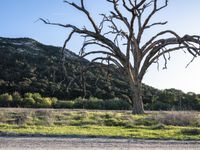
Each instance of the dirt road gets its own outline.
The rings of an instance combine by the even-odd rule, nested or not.
[[[124,139],[117,139],[95,138],[52,138],[38,137],[40,138],[33,137],[29,138],[25,137],[0,137],[0,150],[200,150],[200,141],[167,141],[161,140],[163,141],[146,140]]]

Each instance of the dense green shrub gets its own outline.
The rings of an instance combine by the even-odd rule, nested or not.
[[[66,108],[70,109],[74,108],[74,101],[59,101],[61,100],[57,101],[55,105],[53,106],[56,108]]]
[[[18,107],[22,106],[23,102],[23,98],[21,96],[18,92],[14,92],[12,95],[13,100],[12,105],[14,107]]]
[[[54,106],[56,104],[57,100],[56,98],[43,97],[38,93],[25,93],[24,98],[24,107],[29,107],[44,108],[50,108]]]
[[[83,109],[102,109],[104,108],[104,104],[103,100],[91,97],[92,98],[87,99],[79,97],[80,98],[75,99],[74,102],[74,108]]]
[[[52,102],[51,98],[46,98],[48,97],[40,99],[42,100],[39,104],[38,103],[39,107],[44,108],[48,108],[52,107]]]
[[[54,97],[52,99],[51,97],[52,107],[55,108],[55,106],[58,102],[58,99]]]
[[[115,99],[106,100],[104,101],[105,105],[105,109],[108,110],[130,110],[131,109],[131,105],[126,101],[118,98],[113,98]]]
[[[34,99],[31,97],[25,97],[23,100],[23,107],[27,107],[30,108],[35,107],[35,103],[36,103]]]
[[[35,107],[39,108],[43,108],[41,107],[45,106],[45,102],[43,102],[43,99],[39,93],[34,93],[30,96],[35,100]]]
[[[105,101],[101,99],[93,98],[95,97],[91,97],[87,100],[86,107],[86,108],[91,109],[104,109],[105,107]]]
[[[75,99],[74,104],[74,108],[83,109],[98,109],[115,110],[127,110],[131,109],[131,108],[130,104],[126,101],[116,98],[108,100],[104,100],[95,98],[93,97],[91,97],[88,99],[79,98]]]
[[[85,107],[85,105],[86,101],[85,103],[86,99],[79,97],[78,99],[77,97],[74,101],[74,108],[79,108],[84,109]]]
[[[159,101],[157,101],[151,104],[150,105],[150,110],[171,110],[172,108],[170,104]]]
[[[24,98],[32,98],[33,93],[25,93],[24,96]]]
[[[0,95],[0,106],[3,107],[10,107],[11,105],[13,100],[12,95],[11,95],[7,93]]]

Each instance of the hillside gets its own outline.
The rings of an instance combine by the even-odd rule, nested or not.
[[[66,71],[64,71],[62,63],[61,48],[59,47],[44,45],[32,39],[26,38],[19,38],[15,39],[5,38],[0,38],[0,93],[11,92],[9,93],[16,91],[20,93],[33,92],[38,92],[45,96],[54,96],[60,99],[73,99],[80,96],[84,96],[88,97],[92,96],[104,99],[125,96],[129,95],[129,88],[125,79],[118,73],[114,67],[108,67],[104,65],[104,69],[100,69],[98,66],[101,64],[93,64],[93,67],[88,70],[81,75],[81,70],[85,70],[90,64],[86,59],[81,58],[72,52],[66,50],[65,55],[65,65]],[[144,89],[149,89],[143,93],[148,93],[145,95],[152,95],[152,92],[156,92],[157,90],[147,86],[145,86]]]
[[[4,38],[0,37],[0,94],[17,92],[23,95],[28,92],[35,93],[39,93],[45,97],[56,97],[60,100],[73,100],[79,97],[86,97],[84,98],[94,97],[105,100],[110,99],[119,98],[122,100],[127,100],[130,95],[128,83],[121,72],[113,65],[109,66],[97,63],[91,63],[87,60],[82,58],[70,51],[66,50],[65,53],[65,60],[62,62],[61,48],[42,44],[30,38],[16,38],[18,39]],[[167,89],[162,91],[146,85],[143,85],[143,100],[145,104],[145,109],[156,110],[169,110],[173,109],[182,110],[200,110],[200,95],[191,92],[185,93],[180,90],[172,89]],[[82,108],[83,106],[78,107]]]

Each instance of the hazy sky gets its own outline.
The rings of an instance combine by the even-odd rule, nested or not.
[[[0,26],[0,36],[5,37],[29,37],[34,39],[45,44],[51,45],[62,46],[68,32],[64,29],[46,25],[41,22],[34,22],[40,17],[48,19],[53,22],[70,23],[74,23],[81,27],[81,26],[86,25],[85,17],[78,12],[73,9],[69,7],[61,0],[1,0],[0,11],[0,17],[1,21]],[[185,68],[187,64],[191,59],[190,56],[182,52],[173,55],[168,65],[168,70],[162,70],[162,66],[158,72],[156,65],[151,67],[146,75],[143,82],[149,85],[160,89],[171,88],[175,88],[180,89],[186,92],[192,91],[193,92],[200,93],[200,58],[196,59],[188,68]],[[155,20],[162,21],[168,21],[168,24],[164,27],[167,29],[171,29],[175,31],[180,35],[189,34],[193,34],[200,35],[200,0],[169,0],[169,6],[159,14],[155,18]],[[92,11],[95,15],[95,12],[107,11],[109,7],[105,4],[105,0],[85,0],[87,4],[88,9]],[[79,51],[81,42],[78,40],[74,40],[71,44],[71,48],[76,54]],[[146,34],[147,39],[149,37],[157,31],[157,28]]]

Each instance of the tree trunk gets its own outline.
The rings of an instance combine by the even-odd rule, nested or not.
[[[136,82],[132,80],[130,80],[131,95],[132,107],[133,107],[132,110],[132,114],[144,114],[144,110],[142,96],[141,84],[142,86],[141,82],[137,81],[139,82]]]
[[[141,84],[139,85],[137,85],[131,88],[132,90],[133,88],[132,93],[132,103],[133,105],[132,108],[133,106],[132,110],[132,114],[144,114],[144,110],[142,97],[141,88]]]

